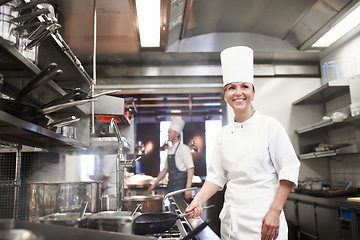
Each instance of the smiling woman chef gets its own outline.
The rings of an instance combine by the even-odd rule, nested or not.
[[[242,46],[225,49],[221,54],[221,61],[223,73],[224,95],[225,101],[232,107],[236,117],[233,122],[222,128],[217,138],[215,148],[209,165],[207,178],[201,190],[187,208],[185,212],[194,211],[189,217],[196,217],[202,214],[202,204],[227,184],[224,206],[220,213],[221,225],[221,239],[239,239],[243,240],[262,239],[287,239],[287,223],[282,209],[291,190],[297,183],[300,164],[289,139],[283,127],[274,118],[262,115],[258,112],[253,110],[251,104],[255,96],[255,89],[253,83],[253,49]]]

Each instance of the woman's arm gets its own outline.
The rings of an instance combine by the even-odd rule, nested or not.
[[[204,202],[205,202],[217,192],[221,187],[211,182],[207,181],[205,181],[205,182],[199,193],[196,194],[193,200],[190,204],[185,210],[185,212],[189,212],[193,210],[195,211],[189,215],[188,218],[195,218],[201,215],[203,210],[202,211],[202,206]]]
[[[276,239],[279,233],[280,220],[280,216],[281,212],[290,192],[294,185],[294,183],[290,181],[286,180],[280,180],[280,184],[277,193],[273,202],[270,207],[270,208],[264,217],[262,221],[261,238],[263,240],[267,240]]]

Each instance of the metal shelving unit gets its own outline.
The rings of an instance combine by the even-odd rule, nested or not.
[[[294,102],[293,101],[293,105],[318,104],[323,104],[331,100],[348,93],[349,91],[349,85],[347,81],[339,81],[339,84],[335,83],[329,83],[324,85],[317,89]],[[304,139],[305,138],[313,140],[320,136],[324,137],[327,133],[329,131],[346,127],[353,125],[358,127],[360,124],[360,116],[355,116],[347,118],[340,122],[334,122],[332,119],[328,120],[323,120],[319,122],[297,129],[296,132],[300,138]],[[356,154],[359,152],[353,152],[353,150],[345,152],[342,148],[337,150],[332,150],[326,151],[314,152],[299,154],[299,159],[307,159],[327,157],[348,154]],[[301,142],[301,139],[298,140]]]
[[[40,52],[47,54],[51,57],[45,58],[39,53],[39,62],[38,66],[23,56],[16,48],[1,37],[0,38],[0,71],[4,76],[4,81],[2,85],[1,92],[11,97],[15,97],[16,95],[26,82],[40,72],[43,67],[53,62],[57,64],[59,69],[63,70],[64,74],[35,89],[29,94],[25,98],[26,103],[40,108],[47,103],[66,94],[63,87],[80,88],[87,92],[90,87],[90,83],[91,79],[79,64],[75,64],[54,39],[57,36],[51,36],[42,43]],[[78,141],[64,137],[56,133],[31,123],[24,121],[5,112],[0,111],[0,139],[10,142],[23,144],[29,146],[45,148],[61,147],[65,149],[83,149],[89,146]],[[88,104],[61,109],[49,115],[54,120],[61,119],[65,116],[74,115],[78,117],[83,117],[88,116],[90,109]],[[43,96],[42,98],[31,97],[33,96]]]

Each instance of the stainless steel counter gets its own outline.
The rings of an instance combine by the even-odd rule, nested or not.
[[[357,194],[349,196],[329,197],[318,197],[302,194],[294,193],[290,193],[289,198],[290,199],[302,201],[307,202],[312,202],[321,205],[332,207],[339,207],[350,208],[358,210],[360,210],[360,203],[351,202],[346,199],[349,197],[360,197],[360,194]]]
[[[136,235],[130,235],[119,233],[102,231],[85,229],[55,225],[36,223],[32,223],[27,221],[7,220],[0,220],[0,230],[9,229],[25,229],[30,231],[39,237],[39,239],[46,240],[64,240],[62,239],[71,240],[77,240],[81,239],[94,240],[120,240],[118,239],[127,240],[138,240],[149,239],[149,237],[142,236]]]

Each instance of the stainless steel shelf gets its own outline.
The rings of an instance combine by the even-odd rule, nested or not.
[[[340,156],[348,155],[353,154],[358,154],[358,152],[342,152],[339,150],[328,150],[330,151],[312,152],[313,153],[299,154],[298,156],[300,160],[309,159],[321,158],[325,157]]]
[[[293,101],[293,105],[314,104],[323,104],[323,103],[349,92],[349,86],[347,85],[332,85],[328,83],[328,84],[324,85],[294,102]]]
[[[65,150],[84,149],[90,147],[73,139],[68,138],[49,130],[28,122],[13,116],[5,112],[0,111],[0,139],[5,141],[17,143],[29,146],[48,149],[60,147]]]
[[[306,126],[296,130],[296,134],[312,133],[315,131],[320,130],[325,130],[336,129],[344,127],[351,125],[355,125],[359,126],[360,124],[360,115],[357,116],[351,117],[350,117],[341,122],[335,122],[331,120],[327,121],[321,121],[317,123],[311,124],[313,125]]]

